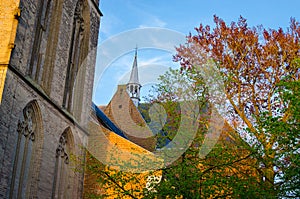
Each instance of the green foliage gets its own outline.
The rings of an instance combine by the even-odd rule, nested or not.
[[[277,92],[279,97],[282,99],[282,103],[284,103],[284,108],[280,110],[280,111],[277,117],[272,117],[268,112],[264,113],[260,119],[260,125],[268,132],[274,135],[278,138],[276,144],[273,146],[276,150],[276,157],[274,161],[276,168],[276,187],[280,197],[284,198],[290,196],[295,197],[300,197],[300,102],[299,98],[300,94],[300,84],[299,80],[295,81],[288,77],[278,85],[278,88]]]
[[[259,198],[260,193],[264,192],[260,185],[253,167],[255,161],[252,157],[250,151],[243,147],[244,143],[241,139],[231,137],[229,132],[222,134],[217,145],[215,145],[212,151],[203,159],[199,159],[199,151],[207,133],[211,107],[207,101],[208,95],[206,86],[200,77],[197,82],[195,79],[198,74],[194,73],[184,73],[179,70],[174,70],[170,69],[168,72],[160,77],[160,83],[153,88],[157,95],[150,96],[149,104],[154,103],[158,103],[162,104],[168,116],[167,121],[162,130],[160,136],[172,139],[176,135],[182,114],[180,111],[180,103],[185,99],[190,102],[196,102],[200,110],[200,116],[197,121],[200,125],[196,136],[188,150],[174,163],[163,169],[163,178],[160,183],[154,185],[154,192],[145,191],[145,198],[164,198],[168,197],[173,198],[195,198],[234,197],[238,198],[247,195],[253,198]],[[193,97],[190,97],[190,90],[186,89],[179,89],[185,86],[190,86],[193,91]]]

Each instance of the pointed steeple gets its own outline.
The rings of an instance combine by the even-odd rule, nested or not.
[[[136,46],[135,57],[134,55],[134,60],[131,73],[129,82],[127,83],[135,83],[139,84],[138,72],[137,61],[137,48]]]
[[[137,57],[137,47],[136,47],[134,59],[133,64],[129,81],[126,86],[127,86],[127,91],[132,100],[136,107],[137,107],[140,100],[140,90],[141,86],[139,82],[138,74]]]

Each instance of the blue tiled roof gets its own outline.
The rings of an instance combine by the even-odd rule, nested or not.
[[[99,109],[92,101],[92,109],[95,113],[97,117],[106,128],[120,136],[128,140],[128,139],[121,129],[120,129],[105,115],[101,109]]]

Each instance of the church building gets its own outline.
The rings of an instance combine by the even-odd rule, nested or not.
[[[151,184],[149,180],[152,175],[145,171],[148,166],[150,171],[154,164],[163,165],[163,160],[156,157],[154,153],[156,146],[156,138],[149,127],[138,109],[140,98],[140,93],[141,85],[139,82],[137,58],[137,50],[136,48],[133,63],[129,80],[126,85],[118,85],[117,90],[110,101],[107,106],[98,106],[94,105],[93,118],[90,122],[90,131],[88,147],[87,164],[87,169],[85,174],[84,199],[92,195],[97,195],[106,198],[121,198],[125,197],[122,191],[127,191],[137,198],[142,198],[144,194],[140,191],[147,187],[147,184]],[[119,173],[115,179],[124,183],[121,190],[115,183],[111,183],[111,178],[114,179],[115,173]],[[161,177],[161,171],[156,171],[155,176]],[[139,166],[134,165],[138,162]]]
[[[35,0],[0,0],[0,122],[0,198],[82,198],[84,176],[82,162],[84,162],[85,153],[83,149],[87,144],[89,134],[87,128],[92,102],[92,93],[98,37],[101,13],[99,9],[99,0]]]

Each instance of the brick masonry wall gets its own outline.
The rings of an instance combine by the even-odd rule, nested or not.
[[[112,99],[106,108],[105,107],[104,113],[124,132],[130,141],[150,151],[155,151],[156,139],[151,130],[148,128],[146,123],[136,107],[135,106],[129,96],[126,90],[126,85],[119,85],[117,90]]]

